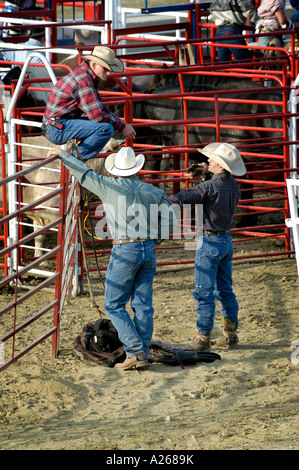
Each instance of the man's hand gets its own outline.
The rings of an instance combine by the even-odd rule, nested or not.
[[[204,162],[200,163],[193,163],[187,170],[188,174],[189,173],[191,178],[195,178],[196,177],[203,179],[205,173],[208,173],[208,165]]]
[[[55,155],[56,156],[58,156],[61,150],[62,149],[50,149],[47,154],[46,157],[47,158],[48,158]]]
[[[122,135],[123,133],[124,138],[128,138],[133,137],[137,134],[136,133],[132,125],[128,124],[127,123],[122,131]]]

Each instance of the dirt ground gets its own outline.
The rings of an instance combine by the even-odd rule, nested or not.
[[[209,364],[199,363],[183,367],[152,363],[147,370],[126,372],[100,366],[89,365],[73,356],[73,343],[84,325],[99,318],[88,294],[71,299],[66,303],[62,312],[59,356],[53,361],[51,357],[51,338],[45,341],[0,374],[0,450],[182,450],[299,450],[299,328],[298,273],[295,259],[283,259],[274,257],[242,263],[235,261],[233,271],[234,287],[240,306],[239,345],[233,349],[212,349],[221,355],[221,360]],[[181,264],[174,270],[160,267],[154,281],[154,339],[183,345],[187,344],[195,332],[196,312],[192,293],[194,285],[193,266]],[[53,297],[52,292],[44,291],[39,295],[30,298],[17,321],[25,319]],[[158,254],[159,261],[171,257],[176,261],[194,258],[194,251],[160,250]],[[103,310],[103,288],[97,273],[92,273],[92,285],[98,306]],[[257,253],[278,249],[274,240],[251,242],[249,247]],[[35,338],[51,325],[52,317],[48,314],[37,322]],[[13,301],[13,294],[6,290],[0,291],[0,308]],[[220,307],[218,303],[213,336],[217,336],[221,329]],[[144,0],[123,0],[123,6],[144,7]],[[235,252],[240,255],[247,252],[249,244],[235,243]],[[0,318],[0,336],[12,326]],[[166,4],[187,3],[179,0],[169,0]],[[157,6],[160,2],[152,0],[149,6]],[[25,345],[26,337],[20,336]]]
[[[221,355],[221,359],[212,363],[199,363],[183,367],[152,363],[147,370],[126,372],[100,366],[89,365],[73,356],[71,345],[86,323],[97,319],[98,315],[92,307],[89,295],[82,295],[71,300],[65,305],[61,320],[60,354],[56,360],[51,360],[51,339],[47,340],[0,374],[0,449],[5,450],[134,450],[298,450],[299,420],[298,397],[299,343],[298,275],[295,259],[271,259],[243,264],[234,261],[234,288],[240,304],[239,344],[235,349],[213,350]],[[188,269],[166,272],[166,268],[160,268],[154,282],[154,338],[172,343],[187,344],[195,331],[195,302],[192,297],[193,283],[193,265]],[[98,306],[103,309],[103,289],[97,273],[92,273],[92,286]],[[159,260],[171,255],[174,259],[193,258],[193,251],[183,251],[181,256],[174,250],[160,251]],[[274,241],[257,242],[256,252],[273,249]],[[218,304],[213,336],[221,330],[220,311]],[[12,294],[1,292],[0,306],[12,301]],[[51,294],[46,292],[30,302],[30,308],[36,308],[35,302],[40,302]],[[236,254],[243,254],[248,247],[236,243]]]

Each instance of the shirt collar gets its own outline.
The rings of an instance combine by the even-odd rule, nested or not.
[[[231,177],[229,176],[231,175],[228,175],[225,173],[215,173],[212,175],[212,179],[221,178]]]

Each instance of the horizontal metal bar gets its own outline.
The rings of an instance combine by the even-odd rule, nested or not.
[[[15,300],[11,302],[5,307],[1,309],[0,310],[0,316],[4,314],[13,308],[16,307],[29,298],[34,294],[53,282],[60,276],[60,273],[55,273],[55,274],[41,283],[36,287]]]
[[[39,344],[43,341],[57,332],[57,328],[53,327],[41,336],[27,346],[9,360],[7,361],[2,365],[0,365],[0,371],[2,371],[3,370],[16,361],[20,358]]]
[[[0,338],[0,342],[4,342],[22,330],[27,326],[31,324],[42,316],[57,305],[58,305],[58,300],[56,299],[52,301],[52,302],[45,306],[36,313],[33,315],[28,319],[21,323],[13,329],[8,332]]]

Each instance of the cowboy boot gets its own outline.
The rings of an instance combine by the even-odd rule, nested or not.
[[[238,343],[238,336],[236,335],[236,331],[237,329],[234,324],[231,320],[225,317],[222,317],[222,322],[224,326],[223,330],[219,337],[212,342],[213,345],[220,347],[228,347],[232,345],[234,345]]]
[[[196,336],[192,339],[189,345],[189,347],[190,347],[198,351],[210,351],[211,349],[211,343],[210,334],[204,334],[197,332]]]
[[[124,362],[115,364],[115,368],[126,370],[135,369],[143,367],[145,367],[149,364],[144,353],[138,353],[138,354],[126,358]]]
[[[82,156],[78,148],[78,143],[79,145],[80,141],[76,139],[70,139],[67,143],[67,148],[77,159],[82,160],[83,160]]]

